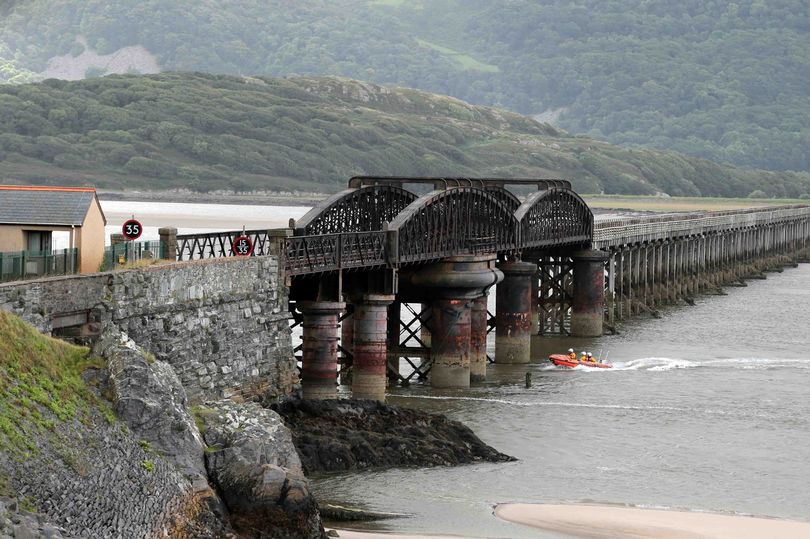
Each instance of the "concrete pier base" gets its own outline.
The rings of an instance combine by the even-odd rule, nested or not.
[[[387,329],[388,307],[394,300],[394,295],[366,295],[355,302],[354,321],[354,351],[352,392],[353,398],[377,400],[381,402],[385,402],[387,351]]]
[[[608,257],[607,252],[595,250],[575,252],[572,256],[574,265],[573,300],[571,324],[571,335],[577,337],[590,337],[601,336],[603,332],[603,320],[605,293],[604,288],[604,264]]]
[[[387,341],[388,345],[386,377],[390,380],[395,382],[400,371],[400,356],[397,350],[400,346],[401,301],[392,301],[387,308]]]
[[[423,318],[420,322],[420,339],[425,347],[430,348],[431,344],[430,323],[430,311],[431,307],[429,303],[421,303],[420,306],[421,307],[420,314],[424,314]]]
[[[317,399],[332,399],[337,397],[337,363],[338,317],[347,305],[342,302],[300,302],[299,307],[303,315],[302,384],[303,398],[312,400]]]
[[[504,279],[496,288],[496,340],[495,363],[529,363],[531,355],[532,299],[531,301],[532,279],[538,268],[535,264],[519,261],[501,263],[498,268],[504,273]]]
[[[486,380],[487,356],[487,323],[488,315],[487,306],[488,296],[483,296],[472,301],[471,310],[470,356],[470,378],[471,382],[477,382]]]
[[[432,387],[469,387],[471,378],[470,367],[470,356],[471,300],[465,299],[441,299],[433,302],[432,306],[433,326],[435,338],[431,350],[431,356],[433,363],[430,374]]]
[[[351,367],[353,359],[353,339],[354,331],[353,327],[354,323],[353,316],[353,306],[348,306],[349,310],[341,322],[341,333],[340,346],[343,350],[343,353],[339,355],[341,369],[342,373],[339,382],[342,385],[351,385],[352,381],[352,369]]]
[[[474,300],[484,295],[489,288],[503,279],[503,273],[494,267],[495,257],[494,255],[467,255],[448,258],[424,268],[414,274],[410,279],[414,286],[430,289],[430,294],[436,298],[431,303],[431,355],[432,365],[430,375],[432,387],[469,387],[471,374],[470,365],[472,304]]]

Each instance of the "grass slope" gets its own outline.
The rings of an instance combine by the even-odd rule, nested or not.
[[[89,367],[100,367],[98,360],[90,356],[88,349],[74,346],[42,335],[34,328],[8,312],[0,311],[0,451],[18,458],[28,458],[37,451],[37,437],[57,437],[56,424],[75,420],[88,422],[92,409],[100,408],[110,421],[115,420],[109,406],[101,402],[87,387],[80,374]]]
[[[810,175],[742,170],[668,152],[625,149],[582,136],[572,136],[523,116],[496,109],[472,106],[456,99],[403,88],[392,88],[339,78],[249,78],[182,73],[167,73],[153,76],[122,75],[71,82],[51,80],[38,84],[0,86],[0,177],[5,182],[92,184],[105,188],[187,188],[203,192],[217,189],[335,191],[352,175],[430,175],[570,178],[579,192],[631,194],[664,193],[689,196],[745,196],[757,189],[769,196],[794,197],[810,192]]]

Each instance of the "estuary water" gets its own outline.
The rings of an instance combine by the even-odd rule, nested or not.
[[[585,502],[746,514],[810,520],[810,265],[802,265],[741,288],[727,288],[728,296],[702,296],[691,306],[666,308],[661,319],[638,318],[620,325],[620,334],[596,339],[540,338],[534,364],[517,366],[489,365],[487,382],[462,390],[434,390],[418,383],[407,389],[391,388],[388,402],[445,414],[470,426],[486,443],[519,459],[514,463],[332,475],[312,478],[318,499],[352,503],[377,510],[408,514],[403,518],[366,525],[366,529],[504,538],[554,537],[558,535],[501,521],[492,515],[493,504],[508,502]],[[300,218],[309,207],[190,204],[101,201],[108,220],[108,233],[120,231],[121,223],[133,214],[145,224],[144,239],[157,239],[158,226],[175,226],[183,233],[285,226],[288,218]],[[570,348],[592,351],[616,365],[610,370],[562,370],[552,367],[544,357]],[[528,390],[524,385],[525,373],[531,371],[533,384]]]
[[[696,305],[666,308],[661,319],[635,319],[620,326],[620,334],[594,339],[543,338],[532,365],[489,365],[486,382],[464,390],[435,390],[423,385],[390,389],[388,402],[444,414],[471,427],[486,443],[519,459],[515,463],[474,465],[452,468],[412,469],[319,476],[313,482],[318,499],[353,503],[377,510],[408,514],[403,518],[365,525],[365,529],[505,538],[561,536],[501,521],[491,514],[494,504],[506,502],[572,503],[581,502],[757,515],[810,520],[810,273],[806,264],[740,288],[727,288],[728,295],[698,297]],[[571,347],[602,353],[616,367],[609,370],[560,370],[543,358]],[[532,388],[524,388],[525,372],[532,373]]]

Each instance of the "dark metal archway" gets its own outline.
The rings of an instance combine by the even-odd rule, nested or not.
[[[390,255],[397,263],[404,264],[429,261],[464,254],[494,253],[515,250],[517,223],[513,210],[492,193],[475,187],[453,187],[445,190],[432,191],[411,203],[389,224],[390,244]]]
[[[391,185],[373,185],[356,188],[350,188],[333,195],[314,207],[296,223],[295,232],[297,236],[353,232],[382,231],[383,223],[392,221],[397,214],[417,199],[417,195],[399,187]]]
[[[528,249],[568,245],[580,243],[585,244],[590,242],[593,234],[593,213],[581,197],[569,190],[552,188],[544,191],[538,191],[529,195],[515,212],[515,217],[519,224],[519,233],[518,244],[520,249]]]

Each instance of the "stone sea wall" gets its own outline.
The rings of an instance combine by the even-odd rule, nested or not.
[[[174,368],[192,402],[243,394],[247,395],[268,393],[284,396],[292,392],[297,379],[288,326],[287,292],[277,256],[240,259],[220,259],[180,263],[162,264],[136,269],[0,285],[0,309],[13,312],[47,334],[68,326],[75,326],[88,333],[99,334],[112,330],[123,331],[139,346]]]

